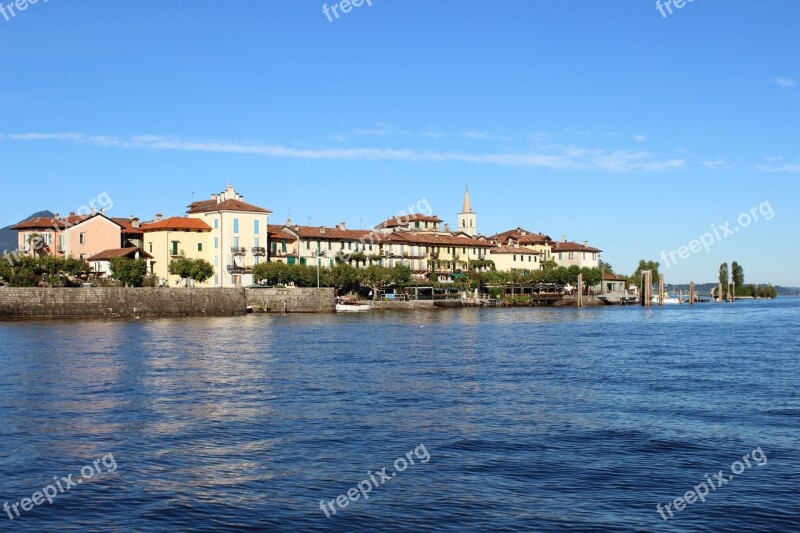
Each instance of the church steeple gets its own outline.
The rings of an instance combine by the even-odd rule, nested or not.
[[[462,212],[458,216],[458,231],[465,233],[473,237],[477,235],[477,215],[472,211],[471,200],[468,188],[468,186],[465,193]]]
[[[462,213],[470,213],[472,212],[470,195],[469,196],[469,191],[468,186],[466,189],[463,206]]]

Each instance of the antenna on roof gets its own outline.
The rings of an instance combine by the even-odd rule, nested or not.
[[[309,226],[311,226],[311,222],[313,217],[308,217],[307,224]]]
[[[193,190],[191,193],[191,200],[193,204],[195,200],[195,193]]]

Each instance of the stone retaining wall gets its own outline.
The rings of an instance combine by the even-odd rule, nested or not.
[[[335,292],[333,288],[270,288],[266,289],[245,289],[246,297],[246,305],[255,312],[276,313],[310,313],[335,312]]]
[[[114,317],[193,316],[203,315],[218,316],[244,315],[247,311],[245,289],[173,288],[14,288],[2,287],[0,291],[0,318]]]

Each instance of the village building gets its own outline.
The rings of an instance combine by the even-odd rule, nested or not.
[[[222,193],[212,194],[209,200],[194,202],[188,206],[188,217],[201,220],[211,227],[209,256],[216,272],[210,286],[219,287],[239,287],[254,284],[253,266],[267,261],[267,253],[269,233],[269,216],[273,213],[267,209],[247,203],[230,183]]]
[[[169,266],[172,261],[180,258],[209,260],[212,253],[212,228],[204,220],[185,217],[171,217],[164,220],[159,213],[154,220],[140,225],[144,236],[144,249],[154,260],[155,266],[152,272],[159,278],[160,284],[170,286],[179,286],[184,280],[169,273]],[[201,286],[213,286],[213,280],[209,280]]]

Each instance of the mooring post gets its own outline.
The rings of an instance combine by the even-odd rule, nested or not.
[[[578,276],[578,308],[583,307],[583,275],[581,272]]]
[[[660,273],[659,282],[659,298],[658,296],[659,305],[662,306],[664,305],[664,298],[665,278],[664,273]]]
[[[695,303],[695,286],[694,281],[690,281],[689,296],[689,301],[690,305],[694,305]]]

